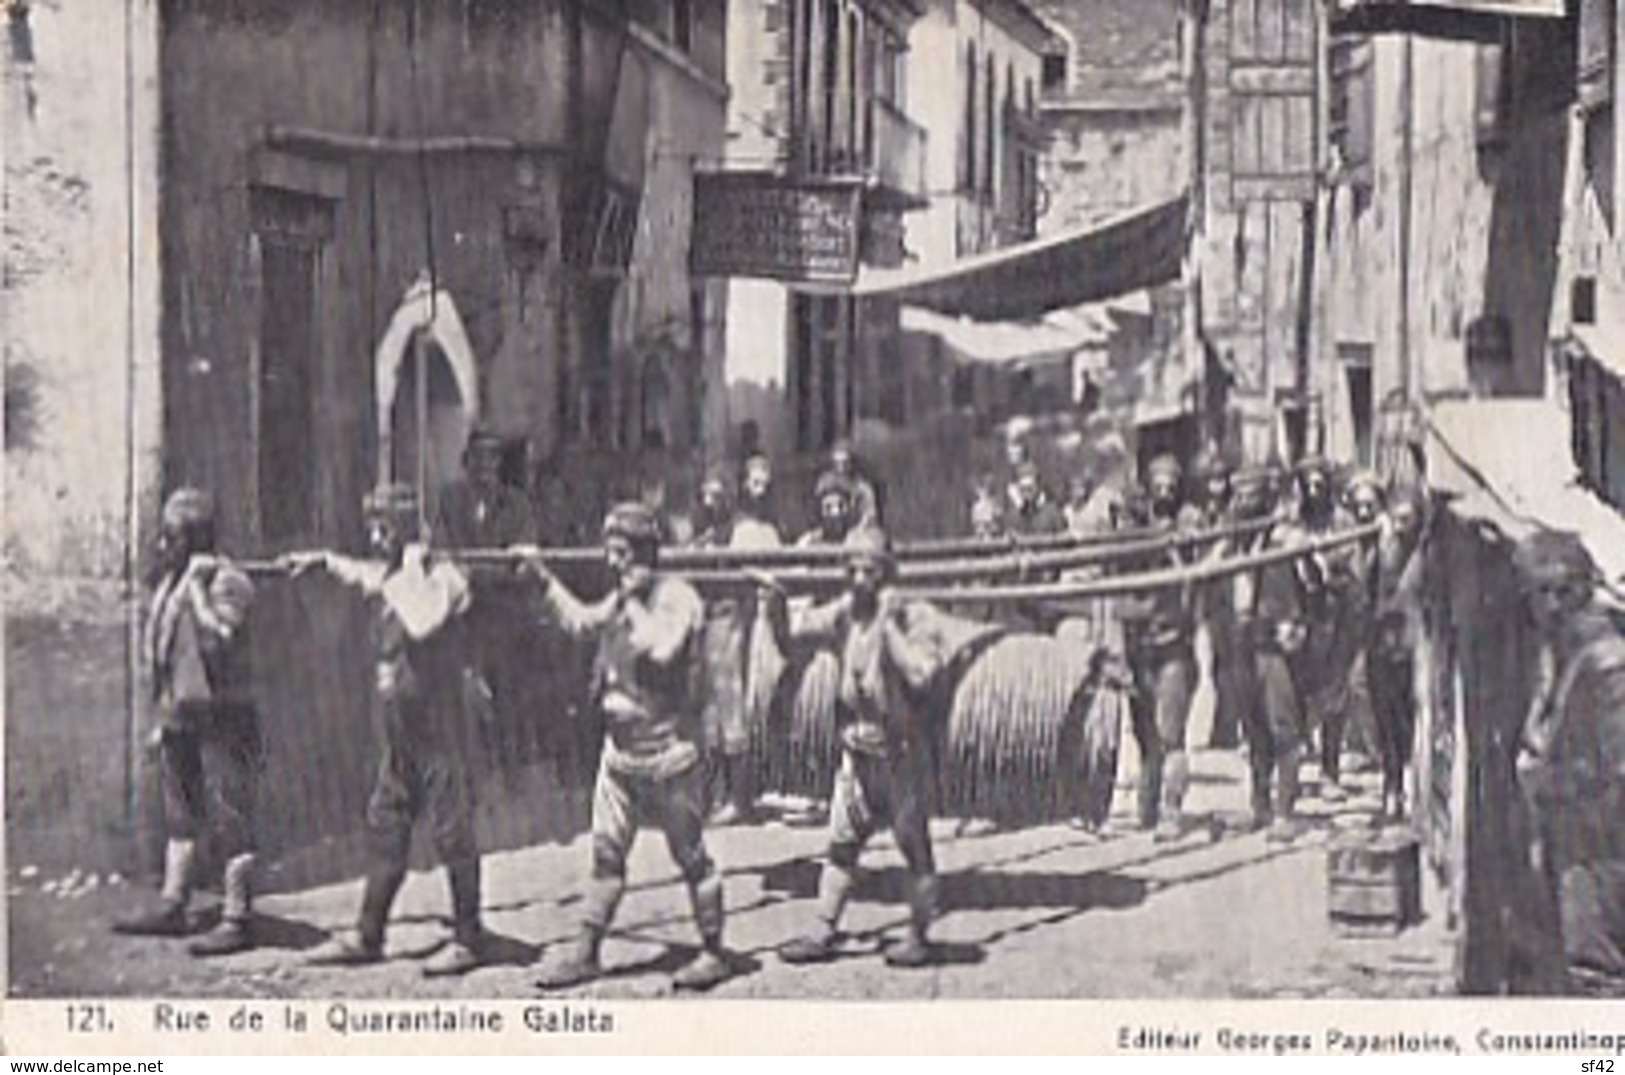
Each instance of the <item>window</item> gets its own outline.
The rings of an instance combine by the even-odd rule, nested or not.
[[[836,148],[835,143],[839,112],[841,59],[840,52],[840,36],[841,18],[838,6],[832,2],[826,2],[823,11],[821,62],[822,72],[820,115],[821,142],[824,148],[815,167],[821,172],[829,168],[831,155]]]
[[[970,43],[967,47],[965,67],[965,101],[963,123],[963,154],[960,171],[960,188],[969,192],[976,187],[978,153],[977,145],[978,111],[977,83],[979,70],[975,45]]]
[[[332,235],[331,203],[322,198],[268,187],[257,187],[250,191],[260,275],[259,343],[256,406],[258,506],[261,540],[272,543],[315,537],[316,524],[316,394],[319,390],[320,339],[318,298],[323,246]]]
[[[589,285],[584,316],[580,362],[582,404],[579,412],[583,420],[585,434],[590,444],[602,447],[611,447],[615,436],[612,413],[615,376],[612,329],[614,304],[617,288],[614,280],[598,280]]]
[[[643,363],[640,380],[640,446],[645,449],[658,451],[672,447],[673,415],[673,389],[666,356],[657,352],[647,356]]]
[[[863,146],[863,116],[866,93],[862,62],[862,36],[858,14],[855,10],[849,13],[844,21],[841,79],[841,134],[840,147],[843,172],[861,170],[865,158],[858,153]]]
[[[1616,167],[1615,141],[1617,137],[1615,118],[1618,109],[1610,102],[1606,105],[1584,112],[1583,147],[1586,181],[1597,198],[1606,226],[1617,232],[1615,203]]]
[[[1257,200],[1312,200],[1320,178],[1315,141],[1318,106],[1316,90],[1321,54],[1315,35],[1320,6],[1315,0],[1256,0],[1256,4],[1232,6],[1229,11],[1228,119],[1232,135],[1230,190],[1219,195],[1241,202]]]
[[[1615,230],[1615,171],[1617,130],[1614,80],[1616,76],[1614,58],[1617,52],[1617,0],[1582,0],[1579,36],[1578,94],[1584,125],[1584,157],[1587,182],[1596,195],[1608,226]]]
[[[791,117],[792,130],[798,134],[799,163],[805,168],[809,163],[811,151],[811,101],[814,84],[811,44],[813,15],[811,0],[794,0],[791,9],[792,70]]]
[[[817,296],[798,294],[794,299],[791,379],[795,410],[797,444],[802,451],[828,448],[845,428],[850,390],[848,368],[852,351],[852,301],[838,296]]]
[[[1613,58],[1617,45],[1617,0],[1582,0],[1579,29],[1578,89],[1581,106],[1589,111],[1605,107],[1613,98]]]
[[[1024,93],[1023,110],[1030,119],[1036,115],[1036,104],[1033,78],[1027,77],[1024,83]]]
[[[689,445],[700,445],[703,439],[704,408],[702,404],[706,394],[706,380],[708,367],[706,356],[710,341],[710,310],[706,284],[702,282],[691,282],[689,292],[690,330],[690,369],[696,371],[688,382]]]
[[[904,49],[895,38],[875,27],[872,39],[876,42],[877,66],[873,90],[875,97],[901,107],[904,103]]]
[[[1369,37],[1340,36],[1333,40],[1330,52],[1332,89],[1329,107],[1329,140],[1337,155],[1337,180],[1368,189],[1373,183],[1372,166],[1374,83],[1372,77],[1372,52]]]
[[[1340,343],[1337,347],[1338,358],[1344,369],[1356,460],[1369,466],[1373,461],[1375,410],[1372,365],[1372,347],[1367,344]]]
[[[1068,79],[1068,65],[1066,53],[1054,53],[1043,56],[1041,75],[1044,94],[1060,94],[1066,91]]]
[[[987,57],[983,94],[985,122],[983,127],[985,134],[983,148],[981,181],[979,187],[985,196],[991,197],[995,189],[998,141],[997,132],[999,127],[996,110],[996,76],[993,56],[989,53]]]
[[[694,12],[692,0],[671,0],[672,20],[671,39],[676,48],[686,53],[691,51],[693,42]]]
[[[1597,279],[1593,276],[1578,276],[1571,282],[1570,301],[1570,320],[1577,325],[1595,325],[1597,317]]]

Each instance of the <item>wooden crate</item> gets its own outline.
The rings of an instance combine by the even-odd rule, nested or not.
[[[1338,837],[1328,849],[1328,912],[1333,922],[1347,931],[1397,931],[1421,921],[1420,841],[1408,831],[1379,833],[1349,833]]]

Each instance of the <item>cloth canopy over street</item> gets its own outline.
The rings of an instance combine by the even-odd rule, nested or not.
[[[1179,279],[1185,254],[1190,197],[1184,196],[1089,227],[1007,247],[959,261],[944,268],[877,271],[861,274],[851,293],[865,297],[888,297],[939,312],[987,321],[1033,319],[1051,311],[1097,302]]]

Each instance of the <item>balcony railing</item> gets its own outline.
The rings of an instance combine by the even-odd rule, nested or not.
[[[907,201],[925,201],[927,197],[926,168],[926,131],[890,102],[876,98],[871,111],[872,126],[867,143],[868,156],[866,171],[884,191],[898,196]]]

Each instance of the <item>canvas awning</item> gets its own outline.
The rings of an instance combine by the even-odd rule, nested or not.
[[[997,364],[1018,364],[1025,361],[1064,357],[1084,348],[1104,345],[1111,332],[1110,320],[1103,309],[1091,308],[1065,320],[1056,317],[1034,322],[1020,321],[985,322],[947,316],[921,307],[904,306],[901,311],[901,328],[905,331],[928,333],[938,337],[960,355],[971,360]]]
[[[942,313],[989,321],[1036,319],[1051,311],[1097,302],[1179,279],[1185,250],[1189,198],[1182,197],[1088,228],[1020,244],[964,259],[947,266],[862,273],[850,293],[862,296],[883,296]]]

